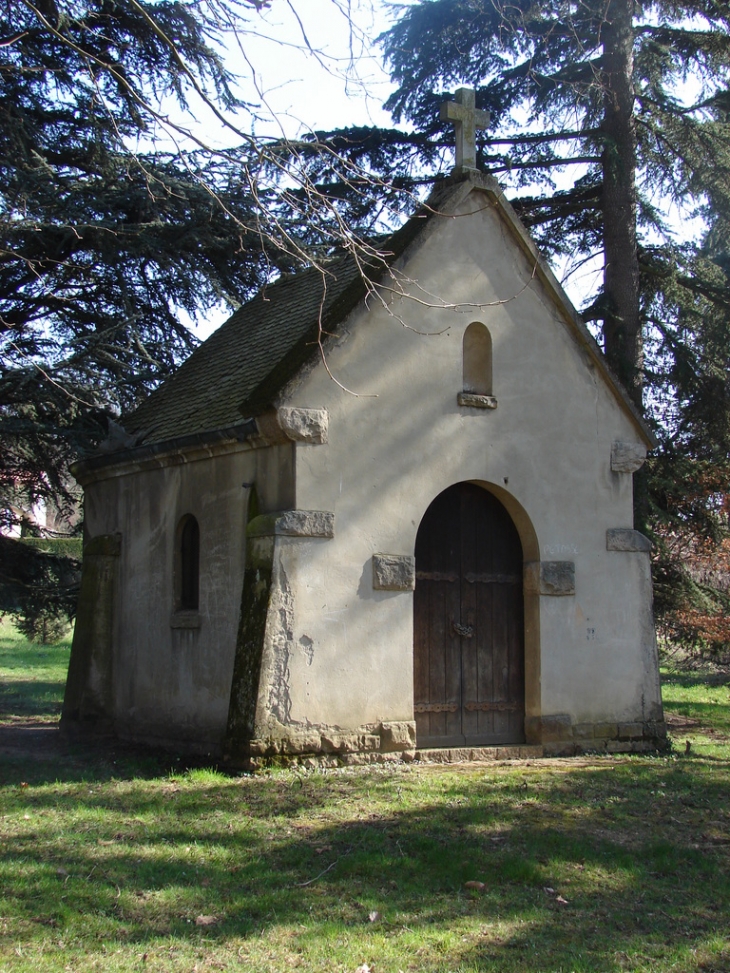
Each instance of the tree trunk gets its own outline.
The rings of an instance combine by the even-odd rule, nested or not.
[[[606,310],[604,321],[605,352],[611,365],[639,409],[643,412],[643,338],[640,318],[638,254],[637,250],[636,139],[634,110],[633,57],[634,33],[633,24],[634,0],[609,0],[603,34],[604,147],[603,152],[604,282]],[[648,490],[644,470],[634,475],[634,526],[640,530],[645,529],[648,513]]]
[[[642,405],[643,346],[639,310],[639,273],[637,249],[636,144],[634,109],[633,58],[634,31],[633,26],[634,0],[609,0],[603,30],[603,83],[604,87],[603,152],[604,278],[606,309],[604,324],[605,351],[611,365],[640,409]]]

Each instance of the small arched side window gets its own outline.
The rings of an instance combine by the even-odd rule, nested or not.
[[[199,572],[200,550],[200,530],[196,518],[190,514],[186,514],[179,522],[177,532],[176,569],[176,609],[184,611],[197,610],[199,606]]]
[[[492,395],[492,343],[490,334],[486,326],[479,322],[473,322],[466,329],[463,339],[463,391],[480,395]]]
[[[479,322],[470,323],[464,332],[462,349],[463,363],[463,390],[457,393],[457,404],[462,407],[493,410],[497,408],[497,399],[493,396],[492,377],[492,338],[485,325]]]

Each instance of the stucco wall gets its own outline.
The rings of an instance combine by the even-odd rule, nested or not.
[[[259,499],[266,508],[289,506],[292,501],[292,451],[289,445],[254,451],[241,445],[233,451],[183,462],[176,456],[121,475],[113,475],[88,484],[85,491],[85,530],[87,538],[119,532],[121,544],[113,657],[113,719],[116,730],[123,735],[160,743],[182,743],[195,750],[216,749],[225,730],[245,564],[245,534],[252,483],[260,483]],[[198,613],[175,614],[174,550],[177,524],[186,513],[196,516],[200,529],[200,584]]]
[[[329,410],[329,443],[296,446],[296,507],[335,511],[333,539],[277,538],[278,571],[286,581],[290,610],[278,641],[284,684],[260,701],[258,720],[261,734],[284,713],[291,723],[354,727],[383,720],[413,720],[413,644],[412,593],[372,589],[372,554],[413,554],[417,529],[428,505],[445,487],[463,480],[478,480],[500,494],[514,514],[528,560],[575,562],[576,594],[565,597],[537,596],[527,615],[533,649],[528,662],[528,716],[567,714],[573,723],[656,719],[660,716],[647,554],[606,551],[606,529],[632,526],[632,483],[630,474],[611,472],[611,443],[639,440],[638,429],[579,346],[496,211],[487,204],[477,215],[441,221],[402,269],[407,298],[383,291],[388,308],[371,299],[370,309],[353,315],[341,337],[328,348],[328,363],[337,380],[358,395],[343,393],[319,364],[289,389],[282,401],[288,405]],[[472,321],[485,323],[493,340],[495,410],[458,407],[462,386],[462,335]],[[487,201],[477,193],[461,207],[464,214]]]

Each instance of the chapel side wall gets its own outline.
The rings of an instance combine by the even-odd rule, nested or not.
[[[257,504],[265,510],[292,504],[291,446],[280,446],[256,450],[246,449],[187,462],[179,461],[91,483],[86,489],[86,535],[121,534],[118,605],[113,657],[114,723],[116,732],[125,737],[206,752],[217,751],[225,731],[245,565],[245,538],[252,484],[257,483]],[[186,513],[196,516],[200,530],[199,612],[175,612],[175,541],[177,524]]]
[[[510,231],[488,205],[478,219],[444,221],[409,260],[404,276],[429,282],[416,301],[393,298],[388,310],[376,305],[351,317],[340,340],[329,348],[328,365],[340,382],[360,395],[344,394],[319,365],[288,391],[286,405],[329,410],[329,444],[296,446],[296,507],[335,512],[335,536],[331,539],[286,538],[279,545],[279,563],[291,589],[291,609],[281,644],[286,657],[280,714],[292,725],[371,726],[382,720],[413,720],[412,592],[373,590],[371,557],[376,553],[413,555],[417,528],[429,503],[445,488],[461,480],[476,480],[506,492],[530,523],[534,545],[525,558],[575,563],[575,594],[539,597],[530,624],[534,627],[527,712],[543,739],[571,736],[573,726],[620,725],[661,718],[647,554],[606,550],[606,530],[632,527],[632,476],[610,470],[612,442],[639,442],[638,430],[570,334],[525,257],[510,246]],[[462,386],[462,336],[475,319],[489,327],[493,345],[495,410],[458,407],[456,397]],[[272,713],[262,712],[261,729]]]

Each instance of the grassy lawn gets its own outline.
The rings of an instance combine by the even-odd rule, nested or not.
[[[496,766],[376,768],[315,772],[276,771],[253,777],[228,777],[208,769],[182,769],[174,757],[131,757],[129,753],[68,751],[62,760],[0,758],[0,971],[327,971],[390,973],[409,970],[579,973],[583,971],[730,971],[730,686],[699,675],[674,675],[665,682],[665,701],[676,727],[676,752],[665,756],[538,761]],[[52,715],[54,701],[17,685],[36,672],[43,683],[57,683],[62,649],[32,669],[13,666],[28,650],[19,645],[15,655],[4,641],[1,679],[12,678],[26,715]]]
[[[13,627],[7,619],[0,619],[0,724],[30,718],[40,721],[56,721],[60,715],[71,644],[71,634],[58,645],[39,645],[28,643]]]

